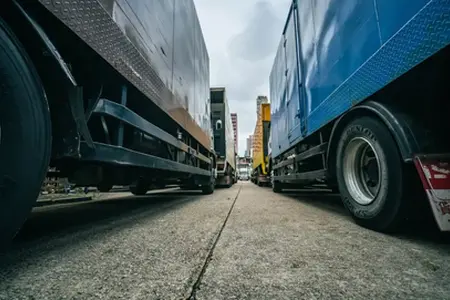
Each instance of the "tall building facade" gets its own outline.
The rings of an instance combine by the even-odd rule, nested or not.
[[[261,104],[269,103],[268,98],[265,96],[258,96],[256,100],[257,110],[257,116],[259,116],[260,112]]]
[[[238,153],[238,118],[237,113],[231,113],[232,125],[233,123],[234,136],[235,152]]]
[[[249,135],[249,136],[246,141],[246,145],[245,156],[247,157],[251,157],[252,155],[253,139],[253,135]]]

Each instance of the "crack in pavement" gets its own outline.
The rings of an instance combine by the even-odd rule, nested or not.
[[[235,197],[226,217],[215,239],[211,248],[209,249],[208,254],[204,262],[201,270],[197,278],[197,279],[193,285],[192,288],[190,295],[185,299],[188,300],[196,300],[196,294],[199,289],[202,282],[202,280],[210,262],[212,259],[214,251],[217,245],[223,231],[234,208],[236,202],[240,194],[242,187],[242,185],[241,185]]]

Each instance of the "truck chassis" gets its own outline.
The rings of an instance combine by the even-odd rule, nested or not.
[[[108,191],[114,185],[129,185],[131,192],[137,195],[144,195],[152,185],[161,187],[167,184],[183,185],[188,183],[208,194],[214,192],[215,180],[215,153],[208,146],[210,137],[191,120],[181,124],[176,117],[187,112],[181,108],[169,111],[163,96],[170,100],[162,86],[152,86],[157,76],[140,54],[96,0],[85,4],[64,2],[61,7],[56,1],[8,1],[3,4],[0,13],[0,91],[2,98],[0,105],[0,150],[1,156],[0,183],[0,196],[5,209],[0,210],[0,242],[11,240],[26,219],[37,198],[49,166],[58,170],[57,176],[67,177],[78,186],[96,186],[102,191]],[[209,91],[209,84],[204,91],[206,102]],[[97,34],[87,35],[88,30]],[[89,24],[87,28],[79,24]]]

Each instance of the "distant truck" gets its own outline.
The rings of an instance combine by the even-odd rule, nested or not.
[[[449,81],[450,75],[450,1],[432,0],[359,1],[347,0],[330,0],[324,5],[321,0],[305,1],[293,0],[270,76],[273,191],[280,192],[286,188],[296,188],[319,182],[328,184],[331,189],[339,192],[347,210],[360,225],[379,231],[391,231],[397,229],[417,212],[424,212],[420,195],[427,195],[436,221],[441,230],[450,231],[450,121]]]
[[[52,176],[68,177],[70,181],[78,186],[96,186],[102,191],[108,191],[114,185],[130,186],[134,195],[144,195],[151,186],[191,183],[207,194],[214,192],[215,156],[213,151],[209,97],[209,58],[193,1],[168,1],[146,0],[144,5],[139,1],[112,0],[70,1],[54,1],[40,0],[20,1],[2,0],[0,12],[0,200],[0,243],[11,239],[23,224],[36,201],[49,166],[58,170]]]
[[[240,157],[238,160],[238,168],[237,166],[238,174],[238,179],[242,181],[247,181],[251,179],[251,174],[252,170],[251,163],[251,159],[246,157]]]
[[[234,141],[233,127],[225,87],[216,87],[211,89],[210,94],[212,119],[214,139],[214,148],[217,158],[217,172],[216,185],[230,187],[237,181],[236,157]]]
[[[256,124],[253,137],[253,153],[252,176],[252,182],[259,186],[270,185],[270,174],[267,168],[268,162],[268,142],[270,134],[270,104],[263,103],[260,108],[259,113]]]

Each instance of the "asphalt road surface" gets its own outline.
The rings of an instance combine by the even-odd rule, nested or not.
[[[278,195],[265,188],[259,188],[250,183],[239,183],[231,188],[218,190],[209,197],[195,192],[175,191],[155,193],[137,198],[128,194],[115,194],[115,198],[96,201],[36,208],[12,247],[0,255],[0,299],[262,299],[450,299],[450,237],[437,232],[435,228],[417,224],[399,235],[386,235],[364,229],[354,224],[340,203],[338,195],[314,191],[300,191]]]

